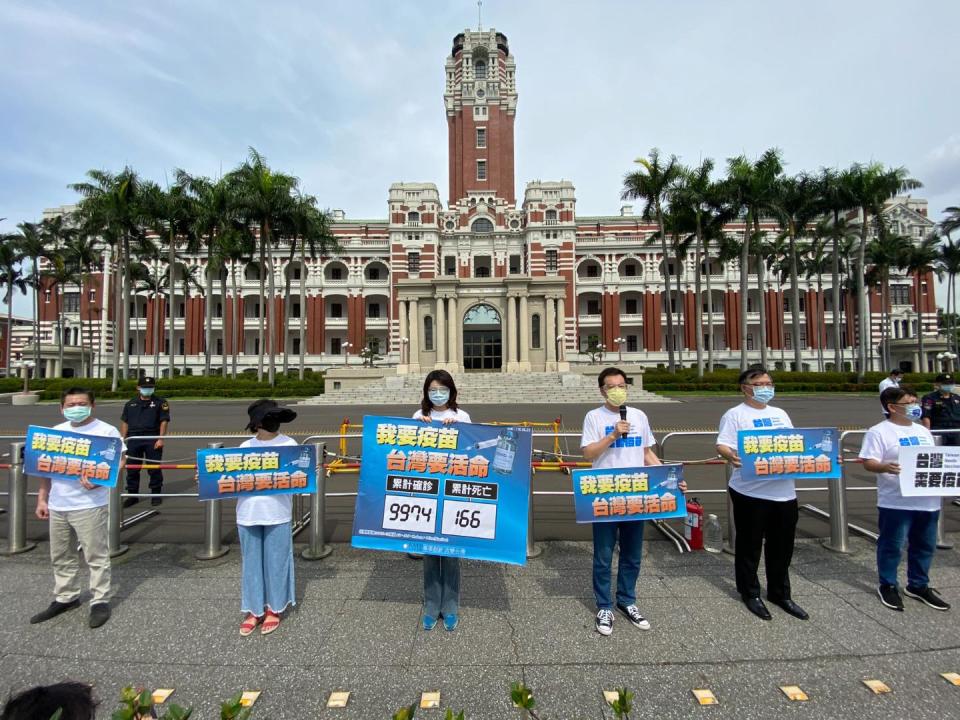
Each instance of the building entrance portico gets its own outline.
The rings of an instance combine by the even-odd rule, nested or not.
[[[502,367],[502,339],[500,314],[490,305],[482,303],[471,307],[465,314],[462,333],[463,337],[463,367],[465,371],[500,371]]]

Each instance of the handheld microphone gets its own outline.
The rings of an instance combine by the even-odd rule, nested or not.
[[[627,418],[627,407],[624,403],[624,405],[620,405],[619,409],[620,419],[625,422]],[[625,438],[629,435],[627,432],[622,433],[622,437]]]

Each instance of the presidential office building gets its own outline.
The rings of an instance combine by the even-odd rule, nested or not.
[[[791,361],[794,343],[800,343],[805,369],[816,369],[819,354],[833,367],[833,320],[829,273],[822,278],[822,294],[815,278],[801,278],[800,337],[792,337],[789,291],[768,272],[762,288],[751,264],[745,338],[740,333],[740,263],[708,257],[697,268],[693,252],[679,266],[661,257],[654,227],[625,204],[614,215],[578,216],[574,183],[567,181],[528,181],[519,199],[515,185],[514,136],[518,105],[517,66],[505,35],[492,29],[456,34],[446,63],[443,102],[448,124],[449,180],[446,203],[434,183],[394,183],[388,190],[386,219],[354,219],[334,210],[332,226],[341,249],[332,256],[289,262],[282,241],[275,254],[276,345],[296,368],[303,353],[306,366],[317,369],[360,363],[359,350],[370,346],[401,375],[432,369],[499,372],[562,371],[591,359],[582,350],[603,343],[609,359],[653,367],[667,363],[667,342],[685,366],[693,363],[698,332],[719,364],[738,368],[741,346],[760,359],[760,307],[763,302],[770,362]],[[155,318],[174,312],[175,334],[171,344],[163,321],[160,368],[166,373],[168,351],[176,354],[176,366],[194,374],[203,372],[205,343],[211,343],[214,369],[236,350],[239,370],[252,371],[258,363],[259,266],[253,262],[229,268],[225,297],[217,279],[210,299],[198,289],[179,290],[157,313],[150,295],[139,291],[132,301],[129,327],[119,328],[117,341],[131,356],[131,368],[153,365]],[[889,339],[893,361],[906,369],[931,369],[944,343],[938,337],[933,275],[892,277]],[[114,340],[112,316],[102,308],[116,274],[94,277],[87,288],[49,292],[41,300],[41,347],[50,350],[57,325],[57,303],[64,303],[66,322],[59,329],[69,346],[68,363],[76,362],[75,346],[87,337],[105,374]],[[895,198],[884,211],[894,230],[920,240],[934,228],[923,199]],[[853,297],[844,291],[841,334],[844,362],[852,366],[857,340]],[[882,333],[879,293],[871,289],[871,366],[878,370]],[[212,302],[213,333],[205,337],[205,303]],[[713,326],[707,319],[707,273],[713,297]],[[673,338],[667,336],[666,303],[674,314]],[[205,257],[187,259],[204,278]],[[927,357],[918,357],[917,335],[923,332]],[[290,301],[283,303],[285,278],[293,280]],[[742,238],[743,223],[731,223],[727,232]],[[693,291],[697,272],[704,279],[700,298]],[[665,293],[664,272],[672,276],[672,295]],[[773,237],[779,230],[771,220],[762,226]],[[696,322],[697,302],[704,309],[700,328]],[[47,352],[47,374],[56,371]],[[305,341],[301,346],[301,318],[305,324]]]

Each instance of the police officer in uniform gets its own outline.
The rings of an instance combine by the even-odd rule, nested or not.
[[[120,432],[127,445],[127,454],[131,464],[152,464],[161,462],[164,439],[138,439],[138,436],[165,436],[170,419],[169,404],[165,399],[154,395],[155,381],[154,377],[142,376],[137,386],[138,396],[125,404],[122,412]],[[161,469],[148,469],[150,491],[155,495],[151,500],[152,505],[159,505],[162,501],[161,497],[163,477]],[[128,493],[139,493],[140,481],[140,469],[127,468],[126,486]],[[127,498],[124,502],[124,507],[130,507],[138,502],[139,498]]]
[[[939,443],[946,446],[960,446],[960,396],[954,394],[955,384],[951,374],[939,374],[935,380],[935,391],[923,396],[921,403],[922,411],[922,422],[929,430],[942,430],[957,429],[959,432],[941,433],[936,433],[935,437],[941,438]]]

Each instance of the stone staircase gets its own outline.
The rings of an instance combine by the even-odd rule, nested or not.
[[[481,404],[521,403],[566,404],[588,404],[599,403],[600,399],[595,377],[574,373],[526,372],[522,373],[461,373],[456,376],[459,403],[465,406]],[[334,390],[302,401],[302,405],[417,405],[421,402],[424,373],[415,375],[388,376],[364,386]],[[676,401],[632,387],[629,394],[629,404],[659,403]]]

